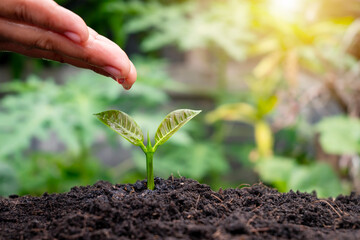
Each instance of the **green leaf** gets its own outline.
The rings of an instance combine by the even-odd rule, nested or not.
[[[157,130],[155,136],[155,143],[154,148],[155,150],[158,146],[163,144],[177,131],[184,125],[194,117],[201,112],[201,110],[179,109],[181,110],[176,110],[167,115],[163,121],[162,121]]]
[[[322,147],[327,153],[334,154],[353,154],[360,153],[360,120],[342,116],[336,116],[324,118],[321,122],[317,124],[316,128],[320,135],[320,142]]]
[[[317,192],[318,197],[323,197],[336,196],[340,194],[348,194],[347,189],[343,187],[340,180],[332,168],[328,164],[316,161],[306,165],[298,164],[295,159],[278,156],[272,156],[274,157],[264,158],[257,162],[255,168],[261,179],[263,181],[273,186],[282,192],[287,192],[291,190],[295,191],[299,190],[299,191],[311,193],[313,191]]]
[[[143,144],[144,137],[142,132],[140,128],[133,118],[130,117],[130,116],[123,112],[118,110],[108,110],[110,111],[106,111],[99,113],[95,114],[96,117],[106,125],[119,134],[127,140],[133,144],[138,146],[139,145]]]
[[[277,156],[273,156],[265,158],[261,159],[261,161],[257,161],[255,168],[261,179],[263,181],[271,184],[281,192],[286,192],[288,189],[288,183],[293,171],[297,167],[294,159]]]
[[[330,165],[326,163],[320,162],[314,162],[309,165],[301,166],[297,166],[291,174],[291,176],[288,182],[288,190],[293,189],[291,190],[311,193],[312,191],[316,191],[318,197],[335,197],[340,194],[348,194],[345,189],[342,185],[340,180]]]

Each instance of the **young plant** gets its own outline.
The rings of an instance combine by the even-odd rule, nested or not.
[[[201,112],[201,110],[179,109],[181,110],[176,110],[168,114],[159,126],[155,134],[155,145],[152,146],[149,136],[149,131],[147,134],[147,145],[145,146],[143,142],[144,140],[144,136],[140,128],[133,118],[121,111],[117,110],[110,110],[95,114],[99,120],[133,144],[140,147],[142,149],[146,156],[147,185],[148,189],[153,190],[154,188],[153,161],[153,156],[158,147],[163,144],[176,132],[184,125],[194,117]]]

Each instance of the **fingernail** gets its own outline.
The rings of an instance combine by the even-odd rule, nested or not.
[[[111,75],[116,78],[122,78],[121,75],[120,71],[119,70],[115,68],[110,66],[105,66],[107,67],[103,67],[104,72],[105,71]]]
[[[64,35],[73,41],[77,43],[80,43],[81,41],[81,39],[79,35],[75,33],[71,32],[65,32]]]
[[[119,84],[123,84],[124,83],[126,79],[124,78],[117,78],[116,80]]]
[[[123,84],[123,88],[126,90],[129,90],[132,86],[127,84]]]
[[[127,79],[123,78],[118,78],[111,76],[111,78],[115,80],[117,82],[122,85],[125,81]]]

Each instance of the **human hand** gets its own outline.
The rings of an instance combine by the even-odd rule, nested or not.
[[[87,26],[83,20],[76,14],[60,6],[52,0],[0,0],[0,51],[7,51],[16,52],[31,57],[48,59],[70,64],[82,68],[90,69],[100,74],[111,77],[119,82],[126,89],[130,89],[137,77],[136,69],[122,49],[112,41],[98,34]]]

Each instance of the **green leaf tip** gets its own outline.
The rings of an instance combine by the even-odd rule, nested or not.
[[[155,135],[155,143],[154,147],[155,149],[160,145],[164,144],[169,138],[190,120],[201,112],[201,110],[181,109],[169,113],[161,123],[158,128]]]
[[[143,144],[144,137],[140,127],[138,125],[132,117],[131,117],[127,114],[121,111],[117,110],[108,110],[110,111],[106,111],[94,114],[98,119],[114,131],[121,135],[123,137],[130,142],[135,145],[139,145]]]
[[[147,150],[148,150],[152,148],[151,143],[150,134],[148,130],[147,133]]]

